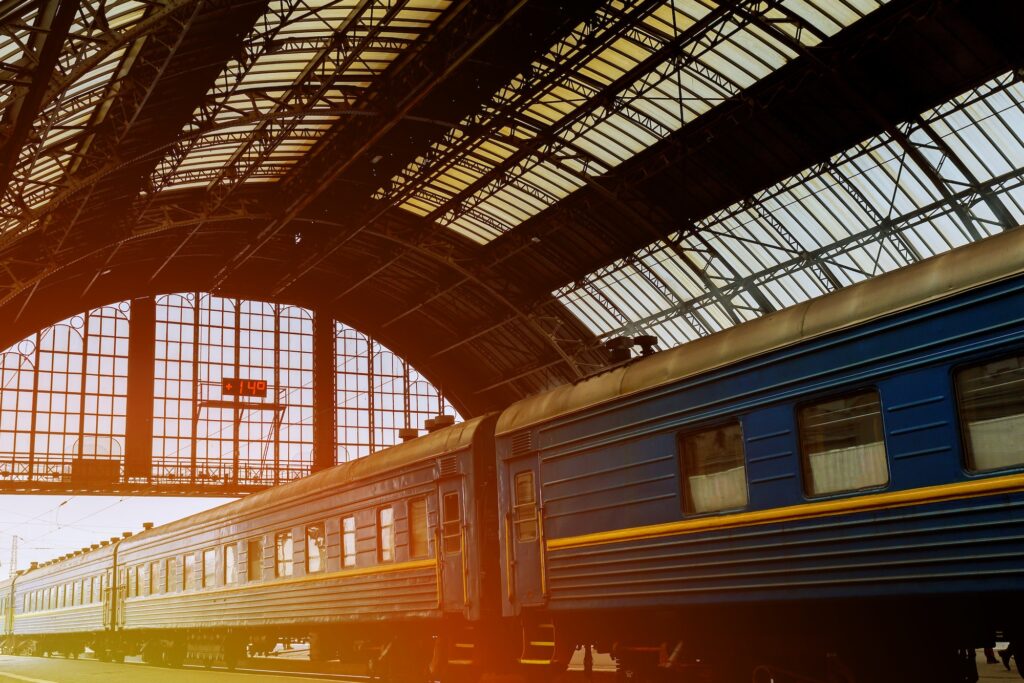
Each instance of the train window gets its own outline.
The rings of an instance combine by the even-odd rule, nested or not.
[[[293,543],[292,534],[289,530],[285,532],[280,532],[275,535],[275,577],[287,577],[293,575]]]
[[[139,571],[139,566],[136,566],[129,568],[129,595],[131,598],[140,594],[139,578],[140,580]]]
[[[516,474],[514,480],[514,496],[513,515],[515,526],[515,534],[518,542],[536,541],[538,534],[536,500],[534,480],[534,475],[532,471],[524,471]]]
[[[1024,465],[1024,451],[1019,446],[1024,437],[1024,356],[1020,355],[960,370],[955,376],[960,417],[963,432],[967,468],[974,471],[987,471]]]
[[[798,412],[800,439],[806,491],[811,496],[885,486],[889,479],[879,396],[873,389],[802,406]]]
[[[391,507],[378,508],[377,545],[379,562],[390,562],[394,560],[394,550],[395,546],[394,529],[394,513]]]
[[[423,558],[429,556],[428,533],[427,506],[425,498],[417,498],[410,501],[408,507],[409,545],[409,557],[414,558]]]
[[[341,519],[342,543],[342,567],[356,567],[356,521],[354,516],[350,515]]]
[[[149,578],[148,585],[149,587],[148,594],[153,595],[159,592],[160,585],[159,578],[160,565],[159,561],[150,561],[148,570]]]
[[[203,571],[202,580],[202,588],[210,588],[216,586],[216,550],[213,548],[203,549],[202,556]]]
[[[442,502],[442,531],[444,550],[445,554],[453,554],[461,552],[461,516],[459,492],[449,492],[444,495]]]
[[[739,422],[732,423],[683,433],[679,437],[680,465],[683,481],[683,494],[684,508],[687,513],[703,513],[743,508],[747,505],[748,495],[742,434]]]
[[[224,546],[224,585],[230,585],[237,583],[237,545],[233,543]]]
[[[83,604],[83,587],[81,581],[75,581],[74,586],[73,605],[79,605]]]
[[[169,593],[172,591],[173,581],[173,575],[175,567],[175,562],[174,558],[166,558],[164,561],[164,576],[162,585],[164,593]]]
[[[188,553],[183,557],[182,584],[182,590],[186,591],[195,587],[195,570],[196,558],[194,553]]]
[[[255,538],[247,541],[247,580],[251,582],[256,581],[261,581],[263,577],[263,538]]]
[[[307,574],[321,572],[325,570],[326,560],[326,539],[324,527],[323,523],[319,523],[306,526],[306,547],[305,568]]]

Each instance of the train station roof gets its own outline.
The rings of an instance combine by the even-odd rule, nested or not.
[[[1024,46],[1016,30],[1024,21],[1021,3],[937,0],[209,0],[0,0],[0,320],[0,347],[88,307],[150,293],[200,290],[322,309],[381,340],[431,378],[467,417],[599,370],[608,363],[603,342],[616,336],[656,335],[659,348],[670,348],[1024,223]]]

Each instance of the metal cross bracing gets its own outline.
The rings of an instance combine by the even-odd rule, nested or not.
[[[830,291],[824,283],[810,288],[816,268],[827,267],[841,286],[966,242],[1018,223],[1024,216],[1024,195],[1020,194],[1024,173],[1024,143],[1015,124],[1024,114],[1019,101],[1006,95],[1022,88],[1018,74],[1010,72],[944,105],[898,125],[898,140],[888,132],[834,157],[744,202],[699,222],[699,230],[718,243],[732,263],[765,264],[761,270],[752,269],[740,279],[724,279],[723,294],[728,298],[740,295],[744,288],[756,288],[771,294],[781,307]],[[570,284],[555,293],[602,335],[610,338],[636,329],[653,330],[669,335],[669,343],[681,342],[678,317],[716,303],[717,298],[701,292],[676,306],[652,307],[621,325],[621,307],[602,321],[597,311],[605,307],[610,291],[603,291],[600,298],[589,296],[589,291]],[[958,150],[968,150],[951,123],[957,120],[966,131],[966,112],[989,119],[983,139],[1003,156],[1004,165],[1013,169],[997,176],[978,162],[986,156],[975,147],[976,156],[968,162]],[[640,260],[648,264],[663,245],[657,243],[586,278],[590,289]],[[781,249],[772,238],[773,233],[785,243],[795,238],[787,226],[800,227],[799,243]],[[826,227],[843,228],[837,239],[828,240]],[[918,151],[912,155],[908,147],[920,144]],[[911,199],[921,192],[927,201]],[[974,222],[970,227],[964,224],[965,215]],[[613,303],[625,294],[615,294]],[[925,158],[929,168],[920,167]]]
[[[283,197],[281,213],[232,259],[214,278],[213,288],[221,287],[229,276],[294,218],[332,181],[395,126],[464,62],[498,29],[525,4],[525,0],[515,2],[487,3],[485,8],[478,3],[456,2],[449,7],[431,35],[425,37],[379,80],[377,87],[368,89],[360,101],[360,107],[380,112],[380,117],[372,121],[364,117],[351,117],[332,127],[320,143],[311,150],[303,164],[283,180],[281,193]]]
[[[34,225],[32,211],[40,206],[62,186],[71,167],[77,164],[81,150],[76,149],[79,134],[91,131],[92,114],[102,114],[102,105],[111,95],[110,87],[124,74],[121,70],[132,57],[129,47],[195,0],[172,0],[158,4],[127,0],[109,3],[83,2],[68,5],[74,12],[74,18],[63,41],[51,75],[36,80],[45,85],[36,102],[27,101],[31,89],[15,88],[2,93],[4,113],[19,107],[26,109],[25,115],[32,117],[31,129],[18,149],[17,161],[8,171],[11,175],[0,187],[0,232],[8,234],[13,230],[23,231]],[[21,44],[25,39],[15,34],[12,44]]]
[[[227,158],[206,169],[211,178],[205,182],[209,198],[201,210],[205,214],[215,215],[233,192],[257,172],[268,174],[266,163],[299,126],[309,126],[306,116],[315,115],[316,106],[327,99],[346,98],[346,91],[337,89],[337,83],[346,76],[353,65],[363,59],[383,31],[396,31],[390,24],[409,3],[403,0],[360,1],[333,30],[332,39],[323,43],[304,60],[304,65],[285,90],[271,98],[264,91],[262,102],[257,102],[257,95],[246,91],[242,93],[254,109],[259,107],[264,116],[239,139]],[[303,24],[317,17],[303,3],[289,3],[284,16],[274,16],[270,35],[257,34],[253,39],[259,47],[256,54],[245,55],[237,64],[245,73],[232,73],[230,68],[223,81],[229,89],[218,94],[221,108],[231,104],[250,69],[259,63],[261,57],[272,57],[277,51],[276,37],[294,13],[295,23]],[[349,93],[345,104],[356,109],[364,98]],[[153,273],[154,279],[180,250],[180,246]],[[175,180],[178,163],[165,174],[168,183]],[[291,162],[277,164],[280,176],[287,172]],[[198,221],[186,240],[203,227],[205,221]],[[318,9],[325,12],[334,8],[337,3],[329,3]],[[289,112],[289,116],[279,120],[273,115],[279,112]],[[159,180],[153,183],[155,192],[163,188]],[[407,50],[414,40],[422,36],[412,36],[406,45]],[[327,119],[317,127],[321,130],[331,119]],[[189,154],[182,154],[183,163]]]

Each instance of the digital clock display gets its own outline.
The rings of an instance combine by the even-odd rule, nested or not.
[[[221,381],[221,387],[222,395],[228,396],[251,397],[255,397],[266,398],[268,385],[266,380],[257,380],[233,378],[223,378]]]

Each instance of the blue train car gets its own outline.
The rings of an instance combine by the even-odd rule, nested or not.
[[[1016,627],[1024,578],[1024,230],[1018,229],[513,405],[497,424],[504,611],[524,622],[523,662],[557,664],[578,643],[595,643],[635,671],[708,666],[720,680],[747,680],[758,671],[800,670],[836,680],[970,680],[970,649]]]

